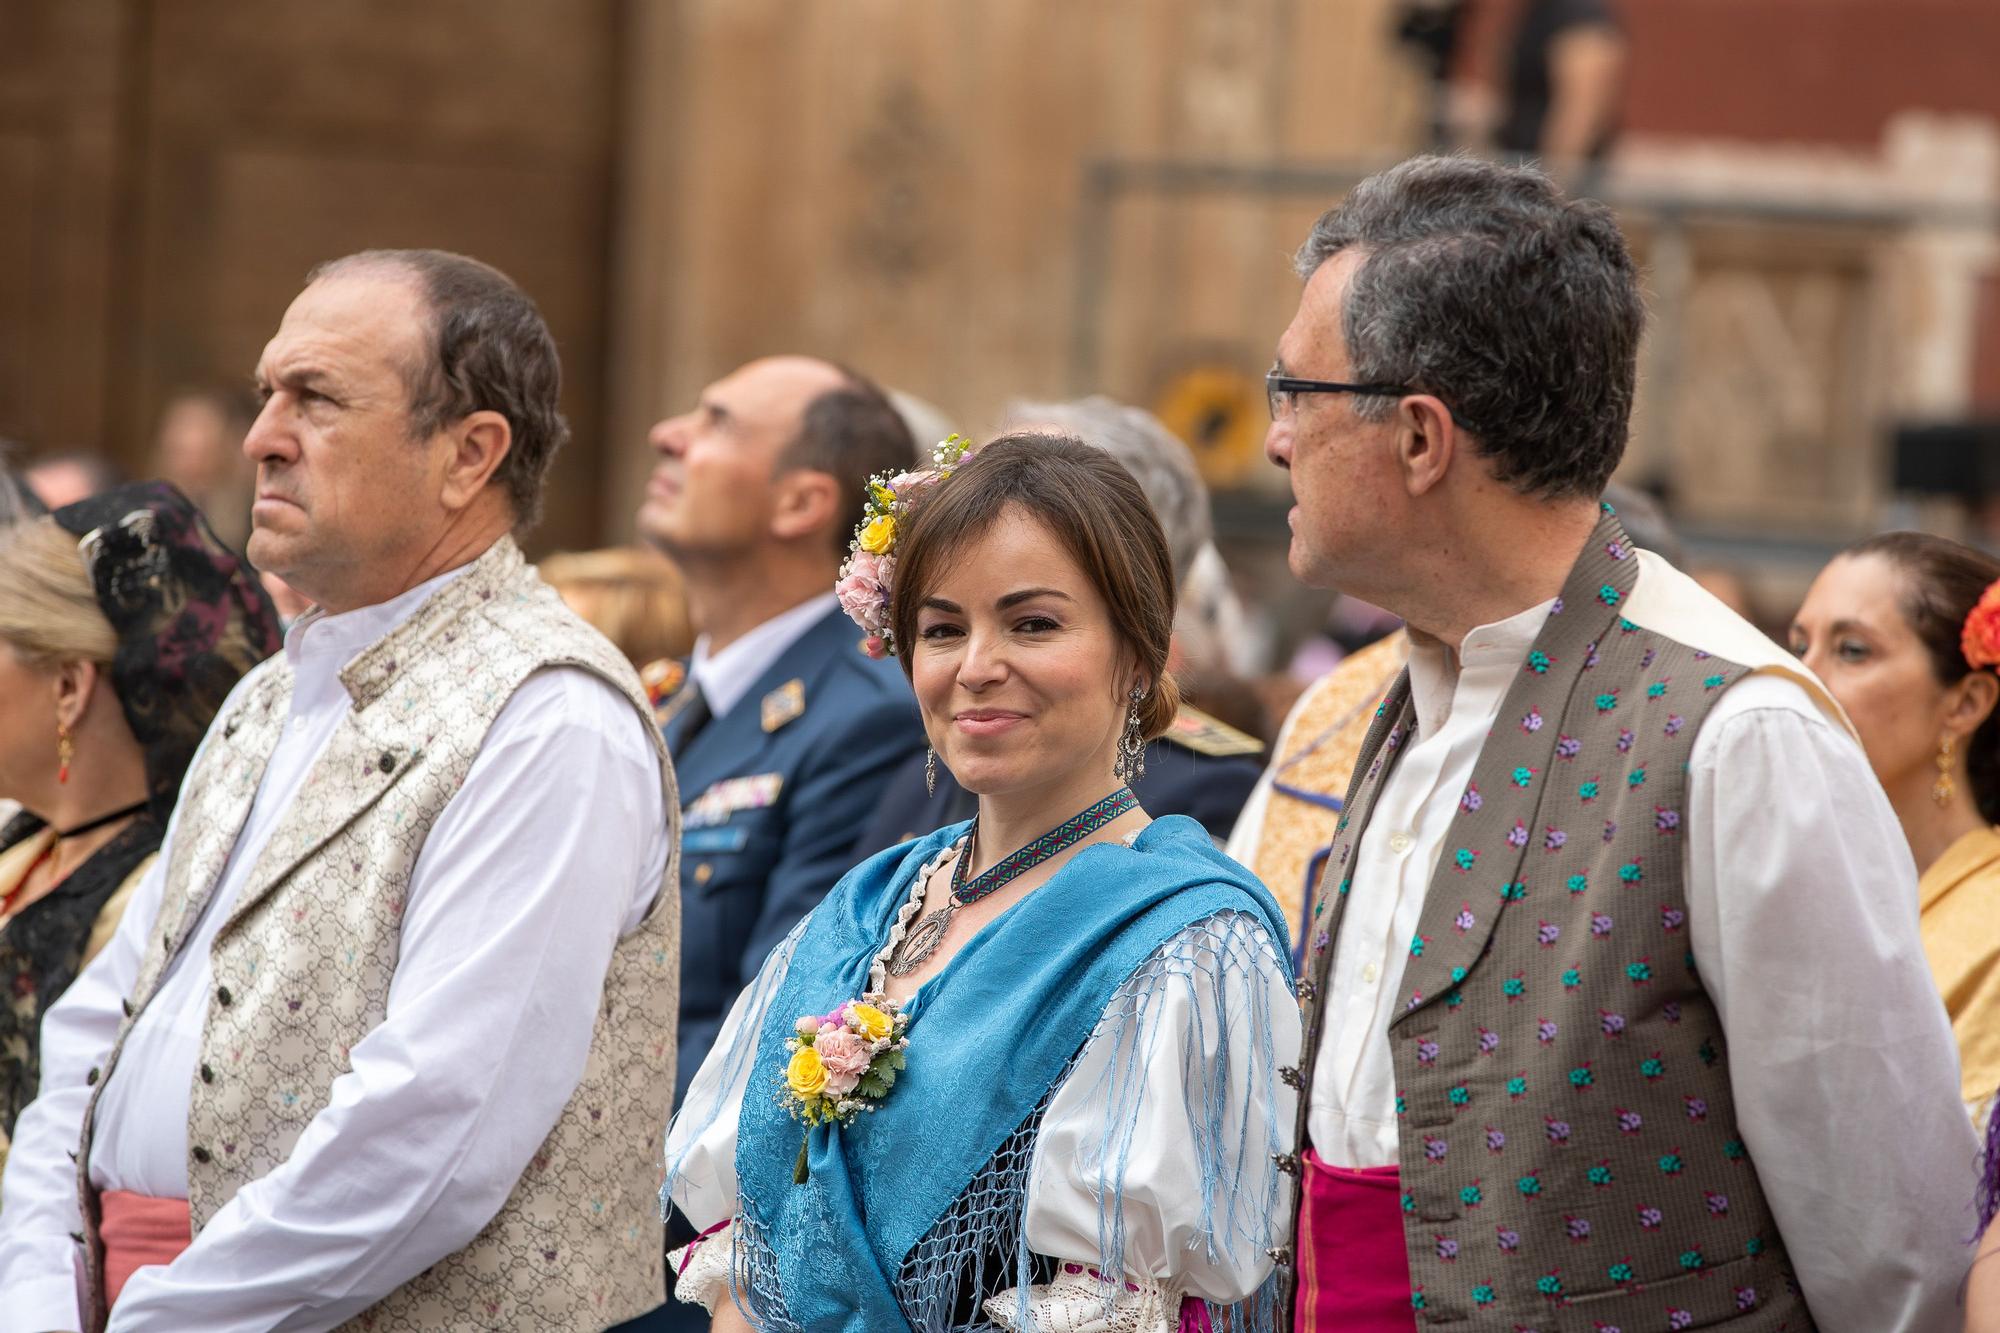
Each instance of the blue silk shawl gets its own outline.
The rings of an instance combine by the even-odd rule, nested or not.
[[[1199,823],[1174,815],[1149,824],[1131,846],[1103,842],[1082,849],[1049,880],[981,929],[911,1000],[907,1067],[881,1106],[847,1126],[821,1126],[810,1131],[808,1183],[793,1183],[803,1127],[787,1115],[778,1096],[788,1058],[784,1045],[800,1015],[822,1013],[865,992],[871,968],[922,866],[969,827],[961,823],[875,856],[848,873],[809,919],[763,1024],[740,1119],[737,1164],[742,1210],[773,1250],[785,1317],[811,1333],[868,1333],[907,1326],[893,1288],[902,1260],[1039,1104],[1088,1038],[1123,982],[1182,929],[1226,911],[1258,916],[1283,958],[1286,929],[1281,909],[1253,874],[1215,849]]]

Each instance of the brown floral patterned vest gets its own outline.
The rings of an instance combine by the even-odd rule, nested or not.
[[[1697,974],[1688,936],[1681,854],[1688,754],[1705,715],[1746,669],[1635,624],[1620,613],[1638,578],[1632,546],[1608,505],[1504,702],[1454,817],[1410,947],[1400,1013],[1390,1024],[1412,1310],[1419,1326],[1591,1333],[1661,1333],[1726,1327],[1734,1333],[1813,1327],[1735,1120],[1722,1024]],[[1363,746],[1331,858],[1316,895],[1300,994],[1307,1026],[1299,1087],[1309,1090],[1327,1016],[1321,1004],[1350,882],[1348,869],[1383,785],[1417,725],[1406,672],[1391,689]],[[1306,1097],[1300,1098],[1297,1142],[1306,1144]]]
[[[188,1117],[190,1205],[196,1233],[240,1188],[279,1167],[349,1065],[345,1052],[382,1021],[398,957],[403,896],[428,832],[464,779],[495,716],[531,673],[560,664],[591,671],[618,687],[657,746],[651,708],[632,669],[608,642],[571,613],[505,538],[340,673],[353,704],[266,845],[212,947],[214,983]],[[678,856],[670,857],[659,898],[644,922],[613,949],[582,1080],[500,1213],[472,1240],[348,1324],[375,1330],[598,1328],[658,1306],[663,1288],[663,1229],[657,1205],[659,1143],[673,1091],[679,953]],[[126,1031],[156,993],[168,962],[185,945],[219,880],[288,715],[292,673],[282,654],[263,663],[215,726],[183,789],[162,909],[116,1045],[98,1072],[78,1157],[94,1330],[104,1326],[97,1200],[87,1172],[95,1098],[114,1074]],[[659,748],[665,809],[678,813],[672,768]]]

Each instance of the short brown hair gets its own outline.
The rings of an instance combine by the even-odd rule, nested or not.
[[[917,447],[911,432],[885,392],[872,381],[839,363],[828,362],[845,380],[839,387],[821,392],[805,406],[799,432],[777,459],[776,471],[803,470],[829,475],[839,487],[841,504],[831,536],[834,552],[843,552],[864,515],[867,483],[876,474],[905,472],[916,465]]]
[[[912,671],[918,607],[952,558],[986,533],[1009,507],[1017,507],[1046,528],[1092,582],[1108,606],[1114,630],[1153,684],[1140,709],[1141,726],[1148,739],[1166,731],[1179,709],[1179,689],[1167,669],[1175,609],[1174,567],[1160,523],[1134,478],[1111,456],[1070,436],[1030,432],[1001,436],[978,450],[954,474],[911,507],[896,541],[897,570],[890,620],[906,676]]]
[[[355,270],[378,267],[402,271],[412,277],[427,306],[430,323],[427,353],[420,365],[406,367],[411,435],[420,440],[478,410],[499,412],[510,425],[511,445],[492,478],[507,490],[517,531],[531,527],[540,517],[544,484],[556,455],[569,438],[569,426],[559,410],[562,371],[554,340],[533,300],[504,273],[475,259],[436,249],[364,251],[317,266],[308,276],[307,285]]]

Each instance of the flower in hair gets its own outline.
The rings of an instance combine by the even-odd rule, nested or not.
[[[950,475],[974,448],[971,441],[955,433],[934,447],[928,468],[896,474],[881,474],[869,480],[863,520],[857,527],[835,589],[841,607],[864,632],[863,651],[876,660],[897,653],[890,613],[897,559],[896,550],[899,526],[915,499]]]
[[[1961,635],[1961,649],[1968,664],[1976,669],[2000,666],[2000,580],[1987,587],[1965,619]]]

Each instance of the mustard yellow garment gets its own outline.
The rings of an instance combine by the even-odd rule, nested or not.
[[[2000,1087],[2000,830],[1985,828],[1961,836],[1920,878],[1920,931],[1927,958],[1949,1014],[1960,1053],[1963,1099],[1971,1109],[1984,1105]]]

